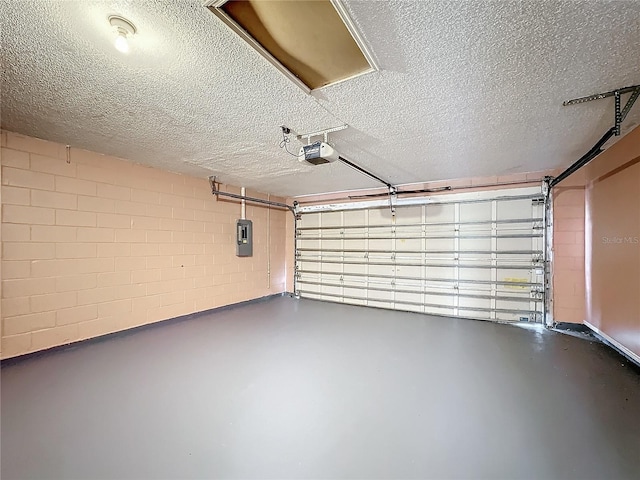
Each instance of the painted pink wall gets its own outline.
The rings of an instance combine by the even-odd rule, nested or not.
[[[552,306],[554,322],[583,323],[586,317],[585,284],[585,183],[584,171],[579,171],[555,187],[553,191],[553,260],[552,264],[553,272],[553,295]]]
[[[587,322],[640,359],[640,138],[640,126],[636,128],[585,167],[586,183],[586,260]]]
[[[195,178],[146,167],[124,160],[73,148],[68,164],[64,145],[2,131],[2,182],[2,357],[6,358],[200,311],[285,291],[285,244],[287,211],[247,205],[247,217],[254,222],[254,256],[248,259],[235,256],[235,220],[240,217],[240,205],[235,201],[215,201],[206,178]],[[251,191],[254,196],[267,197]]]

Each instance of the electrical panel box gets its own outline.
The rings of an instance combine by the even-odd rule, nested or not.
[[[252,221],[241,219],[237,221],[237,234],[236,251],[236,255],[240,257],[248,257],[252,256],[253,251],[252,230]]]

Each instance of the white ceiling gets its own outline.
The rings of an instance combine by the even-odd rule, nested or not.
[[[585,152],[613,124],[612,98],[564,108],[561,101],[639,83],[640,1],[439,1],[344,1],[381,67],[380,71],[306,95],[225,26],[197,0],[74,1],[68,0],[5,0],[0,3],[2,35],[2,128],[197,176],[219,175],[222,181],[277,194],[294,195],[376,186],[374,182],[339,163],[315,167],[303,165],[278,148],[281,124],[303,133],[347,123],[352,127],[329,137],[341,154],[395,184],[543,170],[568,165]],[[127,56],[116,51],[106,16],[119,13],[134,22],[139,29]],[[624,124],[637,124],[640,119],[640,101]],[[289,147],[296,152],[299,145],[294,139]]]

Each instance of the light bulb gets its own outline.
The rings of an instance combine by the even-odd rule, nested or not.
[[[128,35],[134,36],[137,31],[136,27],[128,20],[118,15],[112,15],[108,17],[109,23],[117,35],[114,44],[116,49],[122,53],[126,54],[129,52]]]
[[[126,34],[120,33],[119,33],[115,41],[115,48],[119,51],[125,54],[129,52],[129,45],[126,36]]]

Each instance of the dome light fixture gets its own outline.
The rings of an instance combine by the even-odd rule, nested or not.
[[[117,36],[114,43],[117,50],[125,54],[129,52],[128,35],[132,36],[136,34],[137,30],[133,23],[123,17],[116,15],[112,15],[108,17],[109,24],[115,29]]]

